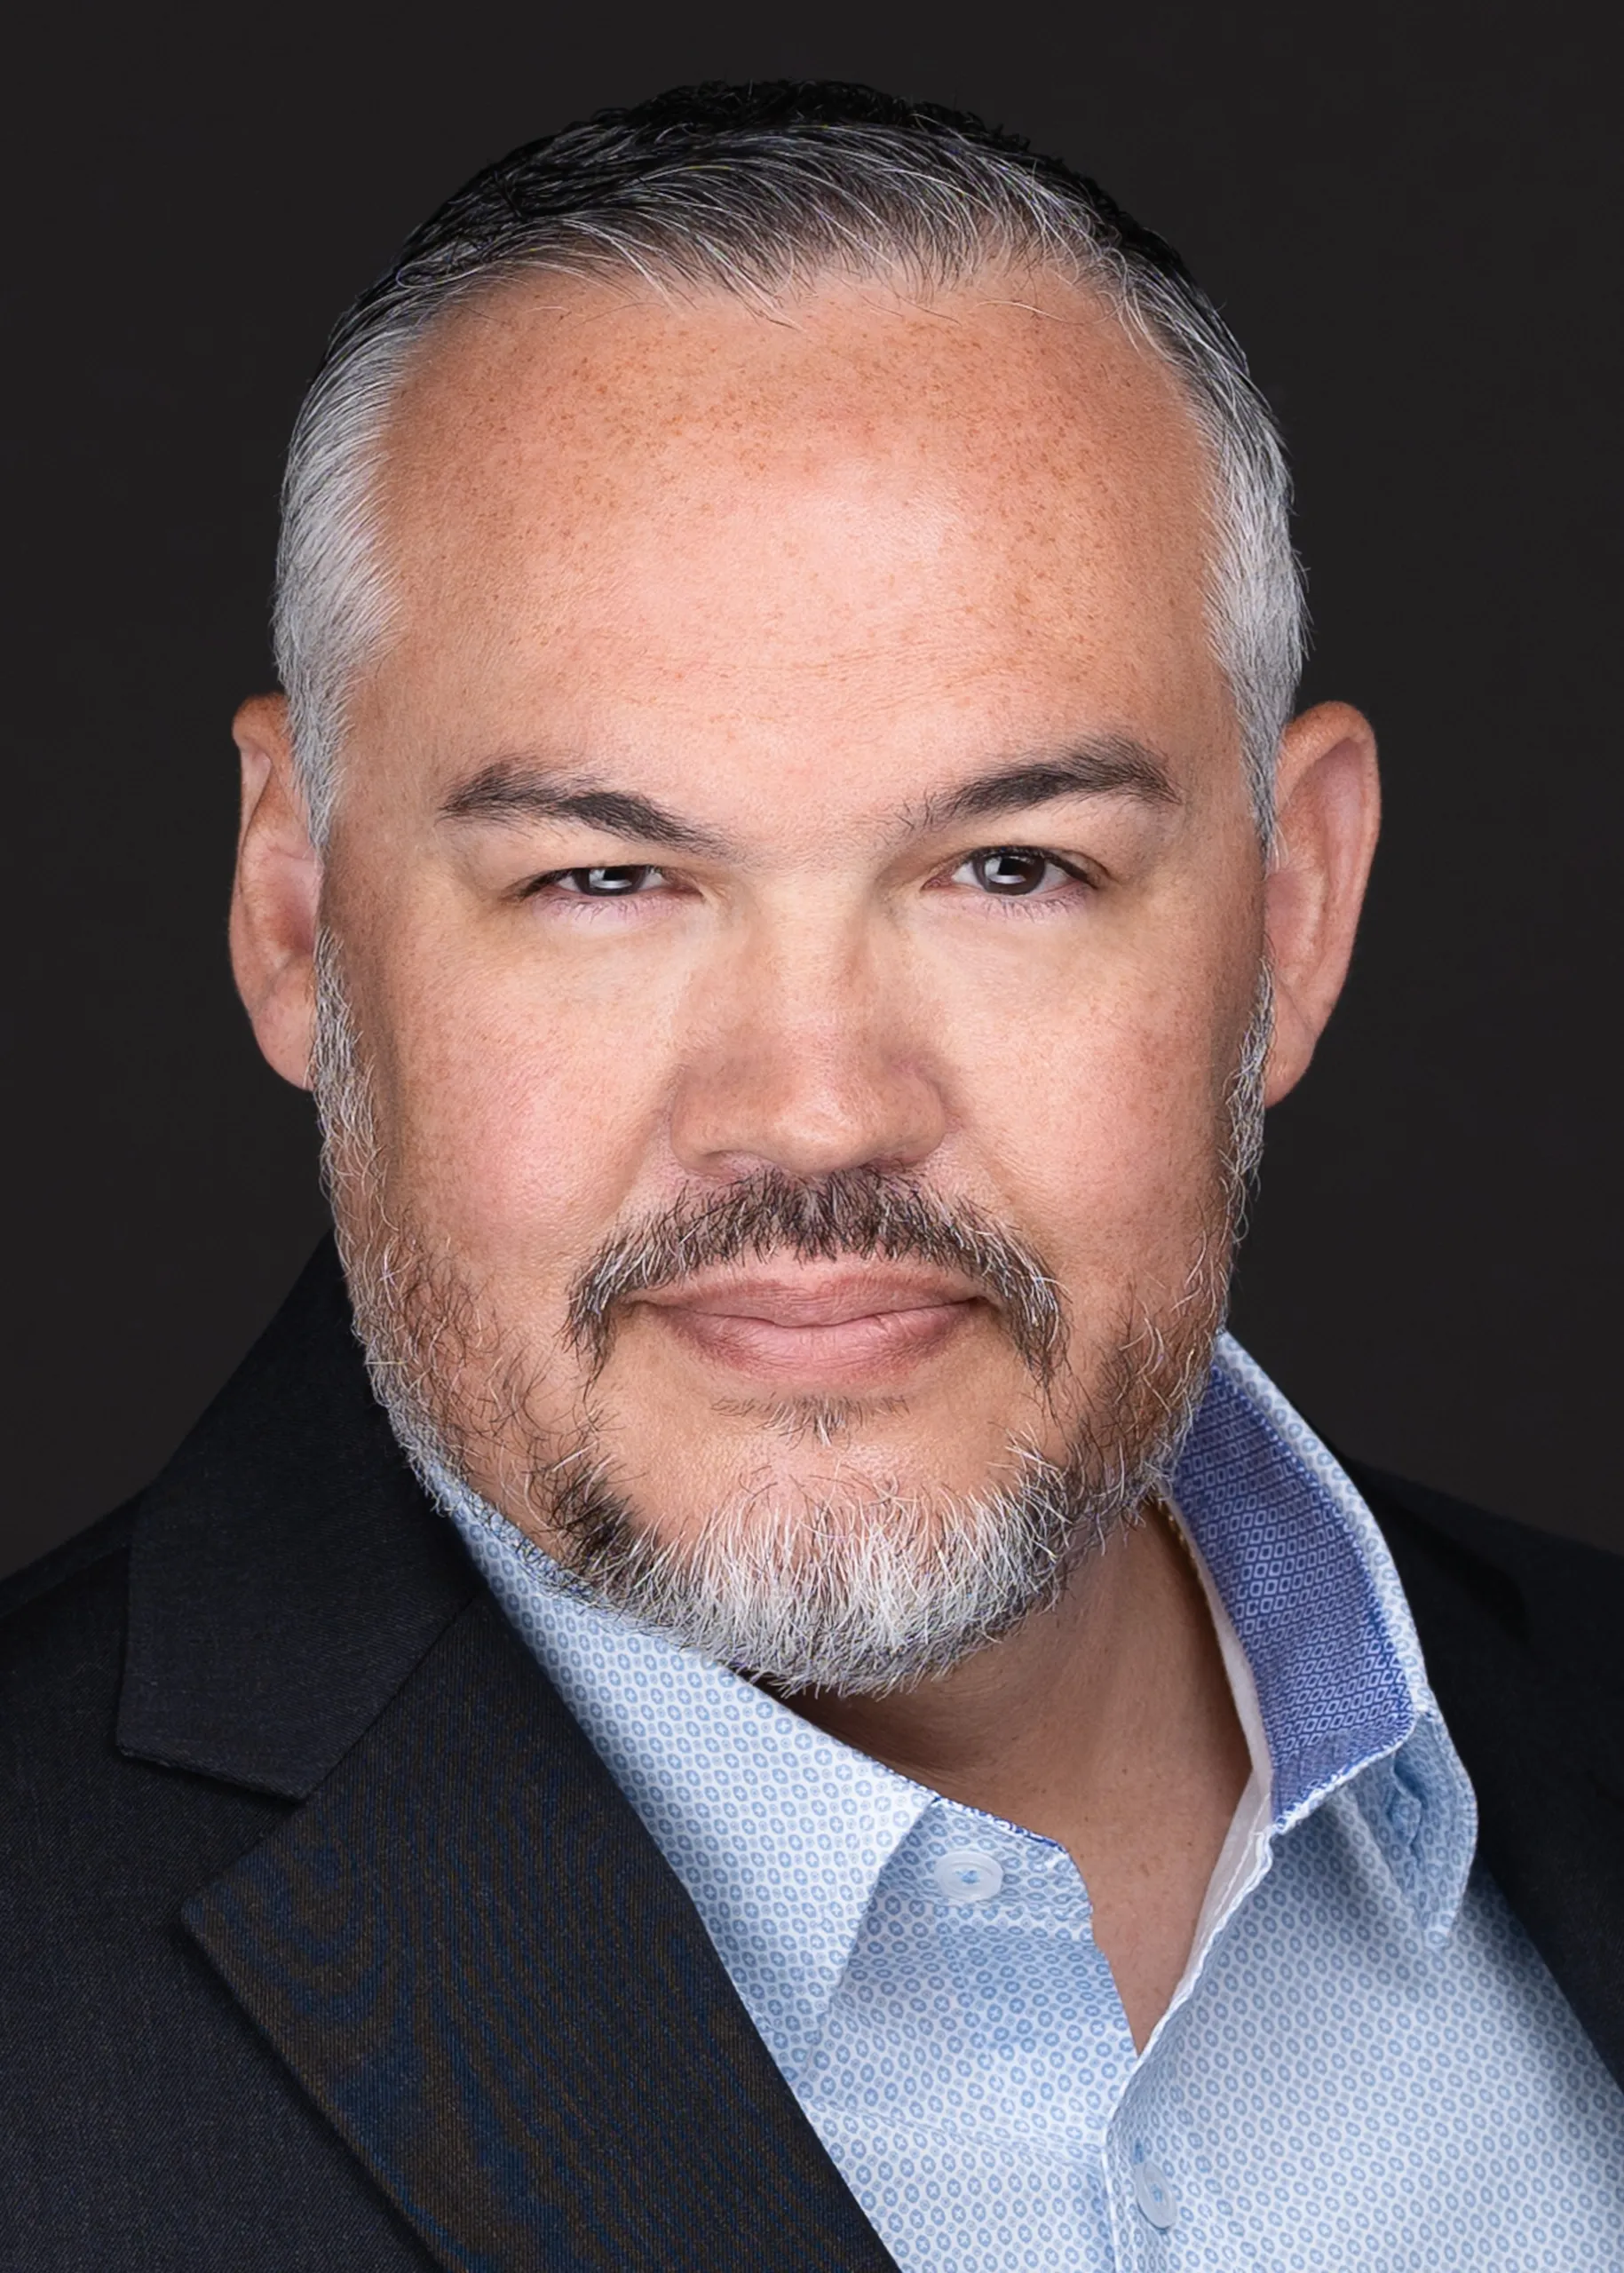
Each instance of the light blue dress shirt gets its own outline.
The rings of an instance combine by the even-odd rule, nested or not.
[[[1200,1568],[1255,1765],[1169,2011],[1137,2052],[1109,1968],[1091,1936],[1089,1893],[1066,1851],[1041,1836],[947,1801],[825,1735],[746,1681],[582,1599],[509,1524],[445,1479],[440,1493],[479,1565],[687,1889],[755,2024],[852,2191],[904,2273],[1192,2273],[1467,2268],[1477,2273],[1624,2273],[1624,2101],[1493,1885],[1473,1871],[1474,1796],[1432,1697],[1396,1572],[1373,1519],[1350,1481],[1245,1352],[1225,1337],[1176,1485],[1176,1509]]]

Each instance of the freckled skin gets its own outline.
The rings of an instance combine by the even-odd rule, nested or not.
[[[806,1173],[874,1159],[920,1166],[1030,1232],[1076,1292],[1080,1334],[1114,1321],[1130,1279],[1153,1301],[1183,1282],[1220,1088],[1250,1001],[1260,920],[1259,868],[1237,763],[1200,766],[1235,738],[1200,606],[1200,472],[1187,421],[1159,369],[1083,305],[1042,314],[998,301],[914,312],[869,292],[772,324],[740,307],[708,305],[687,321],[646,305],[515,298],[451,334],[404,408],[385,510],[392,551],[410,566],[396,638],[358,709],[327,904],[351,951],[365,1028],[411,1055],[385,1075],[414,1200],[465,1258],[490,1259],[493,1307],[527,1311],[538,1349],[555,1337],[561,1273],[619,1213],[764,1159]],[[440,843],[425,796],[488,754],[537,746],[598,768],[741,842],[750,859],[665,910],[516,911],[495,896],[523,873],[622,849],[558,832]],[[1126,725],[1181,766],[1192,795],[1178,816],[1073,807],[1043,815],[1044,840],[1112,867],[1122,880],[1089,908],[1015,908],[921,889],[987,827],[894,853],[892,817],[919,794],[1010,754]],[[634,1321],[598,1400],[622,1457],[661,1476],[663,1521],[701,1524],[731,1445],[739,1476],[815,1469],[707,1411],[698,1417],[685,1353]],[[964,1338],[933,1388],[840,1457],[976,1489],[1016,1423],[1057,1451],[1066,1412],[1046,1416],[992,1329]],[[1105,603],[1113,582],[1132,587],[1136,637],[1125,648]]]
[[[1295,723],[1282,755],[1282,854],[1266,876],[1248,810],[1235,719],[1204,613],[1206,474],[1195,431],[1165,369],[1070,287],[1026,276],[914,305],[881,285],[830,286],[769,316],[719,298],[677,306],[598,287],[511,286],[445,325],[399,404],[380,500],[394,611],[387,639],[354,692],[337,825],[323,863],[303,836],[278,705],[244,708],[245,836],[233,938],[242,989],[271,1063],[297,1081],[308,1063],[315,910],[339,938],[400,1192],[537,1376],[536,1415],[564,1431],[581,1410],[584,1366],[560,1345],[565,1293],[584,1262],[628,1216],[769,1164],[804,1176],[883,1162],[980,1204],[1050,1261],[1074,1321],[1071,1368],[1048,1403],[985,1312],[863,1384],[860,1415],[835,1437],[772,1426],[739,1382],[650,1310],[632,1311],[592,1397],[622,1481],[669,1536],[702,1525],[718,1498],[860,1477],[919,1489],[983,1490],[1015,1433],[1057,1455],[1127,1303],[1161,1307],[1183,1288],[1209,1201],[1222,1105],[1267,938],[1279,998],[1271,1097],[1298,1078],[1342,981],[1375,826],[1374,761],[1362,720],[1330,705]],[[946,1679],[901,1699],[808,1707],[851,1742],[1072,1846],[1141,2037],[1169,1995],[1246,1766],[1202,1604],[1162,1528],[1133,1532],[1059,1605]],[[642,795],[727,843],[726,857],[641,850],[581,821],[448,822],[444,798],[484,764],[520,755]],[[1129,735],[1161,757],[1176,797],[1081,796],[922,833],[905,818],[991,764]],[[966,882],[969,857],[990,845],[1032,846],[1062,864],[1057,889],[1005,902]],[[661,874],[652,889],[609,903],[523,887],[559,871],[639,862]],[[529,1522],[498,1461],[473,1482]]]

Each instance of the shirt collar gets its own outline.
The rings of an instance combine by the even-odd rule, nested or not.
[[[726,1667],[636,1628],[573,1589],[552,1562],[498,1514],[440,1470],[430,1479],[481,1572],[687,1890],[757,2025],[786,2065],[809,2047],[836,1992],[883,1869],[938,1795],[820,1730]]]
[[[771,2006],[783,2042],[814,2026],[838,1982],[882,1869],[937,1795],[812,1727],[755,1685],[586,1600],[514,1527],[443,1472],[430,1478],[477,1564],[693,1897],[755,2015]],[[1356,1487],[1255,1362],[1227,1335],[1220,1337],[1209,1386],[1175,1478],[1176,1507],[1248,1667],[1271,1770],[1267,1833],[1248,1885],[1267,1867],[1267,1848],[1348,1783],[1380,1853],[1430,1937],[1446,1937],[1460,1907],[1476,1840],[1475,1799],[1431,1695],[1412,1620],[1386,1544]],[[739,1978],[731,1953],[744,1949],[753,1977]],[[822,1922],[810,1946],[804,1921],[815,1914]]]
[[[1272,1834],[1282,1835],[1349,1782],[1383,1859],[1430,1936],[1446,1936],[1462,1898],[1476,1842],[1475,1796],[1438,1712],[1398,1572],[1374,1519],[1351,1480],[1253,1359],[1227,1334],[1219,1339],[1209,1385],[1176,1476],[1176,1505],[1231,1620],[1250,1669],[1273,1771]]]

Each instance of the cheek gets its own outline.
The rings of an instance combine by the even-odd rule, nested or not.
[[[510,1290],[522,1310],[537,1299],[550,1304],[625,1206],[646,1168],[661,1120],[663,1019],[652,1003],[630,1019],[622,1007],[562,1002],[538,980],[518,984],[464,970],[455,981],[442,973],[416,986],[392,986],[387,1042],[378,1055],[392,1183],[423,1234],[448,1247],[473,1282]]]
[[[1205,986],[1157,983],[1141,972],[1112,973],[1035,996],[995,1036],[982,1035],[964,1076],[964,1119],[977,1149],[1057,1271],[1081,1294],[1091,1284],[1134,1282],[1148,1298],[1178,1295],[1215,1201],[1228,1081],[1246,1018]]]

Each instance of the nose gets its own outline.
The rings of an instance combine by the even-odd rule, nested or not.
[[[674,1101],[669,1137],[680,1165],[693,1175],[734,1177],[769,1167],[806,1179],[864,1167],[896,1170],[918,1166],[939,1146],[948,1129],[947,1098],[923,1030],[927,1023],[899,964],[856,923],[837,937],[788,923],[738,942],[727,970],[707,973],[702,1005]]]

